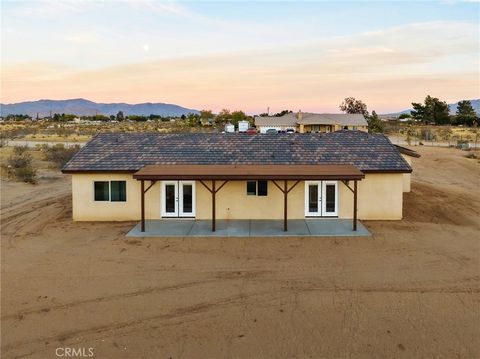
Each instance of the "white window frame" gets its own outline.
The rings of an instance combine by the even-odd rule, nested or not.
[[[322,217],[338,217],[338,181],[322,181],[322,190],[321,195],[322,199],[321,201],[322,207]],[[333,212],[327,212],[326,209],[326,186],[328,185],[334,185],[335,187],[335,211]]]
[[[161,216],[164,217],[178,217],[179,215],[179,207],[178,186],[178,181],[162,181],[161,184],[161,194],[160,192],[161,200]],[[165,190],[167,185],[174,185],[175,191],[175,202],[174,206],[175,211],[173,212],[166,212],[166,199]]]
[[[128,185],[128,181],[124,180],[93,180],[92,185],[92,199],[94,203],[110,203],[117,204],[115,203],[123,204],[127,203],[128,199],[127,190]],[[125,190],[126,192],[126,196],[127,200],[125,201],[112,201],[111,198],[111,182],[114,181],[122,181],[126,182]],[[95,200],[95,182],[108,182],[108,200],[101,201],[99,200]]]
[[[321,195],[322,187],[322,181],[305,181],[305,203],[304,201],[305,209],[305,217],[321,217],[322,209],[322,205],[321,201],[322,197]],[[311,185],[317,185],[318,187],[318,199],[317,197],[318,205],[318,212],[310,212],[309,209],[309,186]]]
[[[178,189],[179,217],[195,217],[196,207],[196,198],[195,181],[178,181]],[[183,184],[188,184],[192,186],[192,212],[184,212],[183,205]]]
[[[338,185],[338,181],[305,181],[304,185],[305,189],[304,194],[305,217],[338,217],[339,197],[338,191],[339,187]],[[335,185],[335,212],[326,212],[326,201],[324,195],[326,192],[326,185]],[[309,212],[309,185],[318,185],[318,212]]]
[[[161,206],[160,210],[161,214],[161,217],[170,218],[194,218],[196,215],[196,181],[176,181],[171,180],[167,181],[161,181],[161,189],[160,193],[161,201],[160,200]],[[188,184],[192,186],[192,212],[184,212],[183,207],[183,184]],[[166,212],[166,199],[165,190],[167,185],[174,185],[175,191],[175,212]]]

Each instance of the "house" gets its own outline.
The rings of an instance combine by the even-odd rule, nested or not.
[[[404,156],[417,155],[406,148],[403,154],[383,135],[358,131],[342,130],[337,132],[301,134],[258,134],[224,133],[206,134],[108,133],[98,134],[79,151],[65,166],[62,171],[72,176],[73,221],[118,221],[141,220],[144,228],[145,219],[176,218],[182,217],[212,220],[212,230],[215,230],[215,219],[283,219],[287,231],[287,219],[299,219],[320,217],[352,219],[354,230],[358,219],[373,220],[398,220],[402,218],[403,191],[409,191],[411,167]]]
[[[369,131],[367,122],[362,114],[326,114],[304,113],[300,111],[297,114],[289,113],[279,117],[273,116],[255,116],[255,125],[260,132],[263,133],[270,129],[274,129],[278,131],[283,131],[292,130],[299,133],[320,132],[332,132],[344,129],[365,131]]]

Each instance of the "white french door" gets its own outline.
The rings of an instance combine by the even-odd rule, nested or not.
[[[305,217],[330,217],[338,216],[338,186],[337,181],[305,181]]]
[[[161,213],[162,217],[195,217],[195,181],[163,181],[161,187]]]

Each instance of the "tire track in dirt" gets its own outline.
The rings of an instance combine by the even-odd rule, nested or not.
[[[1,317],[2,320],[18,318],[33,314],[37,314],[54,311],[55,310],[63,310],[86,304],[99,303],[114,300],[127,298],[156,293],[164,291],[182,289],[213,282],[218,282],[219,280],[212,279],[214,280],[207,280],[184,283],[176,285],[159,287],[150,287],[137,291],[102,297],[93,298],[84,300],[78,301],[46,307],[37,308],[18,312],[13,314],[6,315]]]
[[[215,279],[200,280],[174,285],[158,287],[149,287],[136,291],[108,296],[94,298],[46,307],[36,308],[2,316],[2,320],[18,318],[23,318],[28,315],[49,312],[56,310],[62,310],[71,308],[82,305],[94,303],[99,303],[108,301],[158,293],[163,291],[183,289],[205,284],[225,281],[234,279],[250,279],[271,272],[267,271],[221,271],[219,272],[215,272]]]
[[[247,298],[262,296],[273,293],[270,291],[256,292],[258,293],[235,295],[211,302],[205,302],[175,309],[169,312],[145,317],[138,319],[117,323],[95,326],[79,330],[68,331],[52,336],[41,337],[26,341],[18,341],[7,344],[2,347],[5,352],[18,348],[27,347],[32,345],[56,342],[64,343],[76,336],[76,342],[78,345],[78,337],[101,334],[105,337],[105,333],[125,329],[134,326],[142,325],[146,322],[154,320],[167,320],[192,315],[198,314],[209,311],[211,309],[218,309],[232,305],[241,304]]]
[[[37,235],[41,233],[47,225],[51,224],[60,219],[65,217],[70,211],[70,194],[64,194],[48,201],[43,200],[39,200],[11,209],[2,210],[0,213],[2,220],[2,235],[9,237],[9,244],[13,236],[16,238],[31,235]]]

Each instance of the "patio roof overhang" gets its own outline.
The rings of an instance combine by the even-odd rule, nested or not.
[[[331,165],[266,165],[262,164],[234,165],[208,165],[194,164],[190,165],[182,164],[173,164],[171,165],[147,165],[138,171],[134,173],[133,178],[140,180],[360,180],[365,177],[364,173],[352,165],[347,164]]]
[[[215,231],[216,209],[216,194],[227,182],[237,180],[271,180],[276,187],[283,193],[284,201],[284,231],[287,231],[287,201],[288,193],[300,182],[306,180],[341,180],[352,192],[354,197],[353,222],[353,231],[357,230],[357,182],[365,177],[364,173],[352,165],[347,164],[329,165],[274,165],[270,164],[220,165],[185,164],[170,164],[166,165],[147,165],[133,174],[133,178],[141,181],[141,232],[145,232],[145,193],[154,185],[157,180],[197,180],[212,194],[212,231]],[[219,187],[215,186],[217,180],[224,181]],[[151,181],[150,187],[145,188],[145,181]],[[353,190],[348,183],[351,179],[354,183]],[[293,185],[289,186],[289,181],[296,181]],[[210,187],[204,181],[211,181]],[[283,181],[283,186],[276,182]]]

